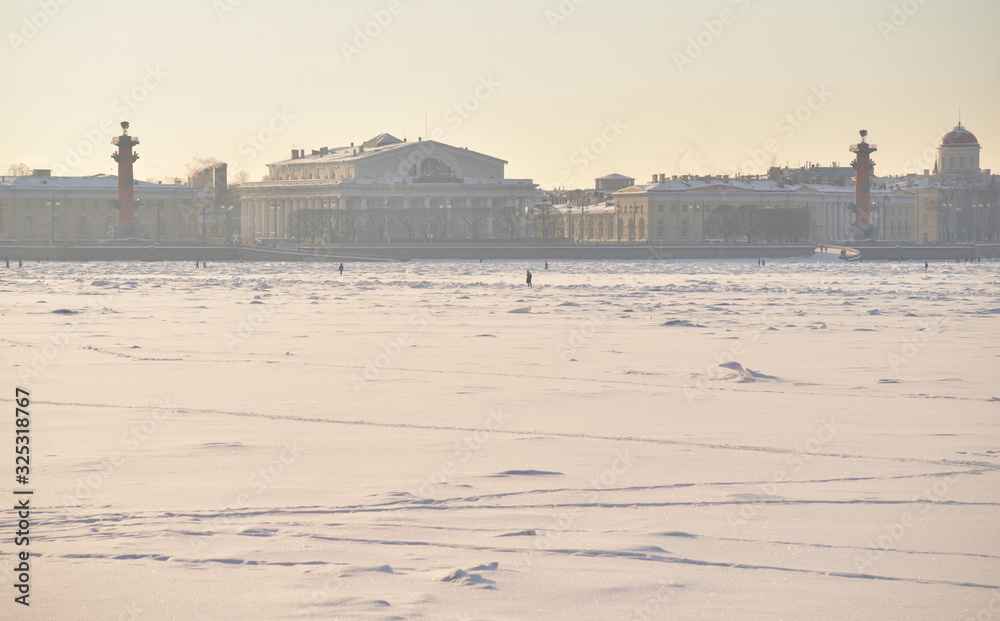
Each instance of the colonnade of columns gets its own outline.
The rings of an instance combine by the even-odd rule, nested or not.
[[[243,237],[245,242],[255,239],[292,237],[294,215],[301,210],[350,209],[406,209],[420,208],[465,209],[482,208],[490,211],[485,236],[494,236],[494,220],[491,209],[498,205],[517,206],[520,214],[529,214],[533,206],[533,198],[489,197],[409,197],[387,196],[383,197],[350,197],[242,199],[240,205],[240,213]],[[518,236],[526,236],[526,219],[523,215],[520,219]]]

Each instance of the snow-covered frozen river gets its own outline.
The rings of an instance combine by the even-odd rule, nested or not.
[[[818,257],[768,261],[608,262],[420,262],[337,264],[214,263],[31,263],[0,270],[0,328],[5,416],[0,443],[11,456],[15,386],[31,392],[31,611],[38,619],[1000,619],[1000,263],[850,263]],[[14,577],[13,512],[2,512],[2,582]],[[0,472],[5,504],[13,497],[13,457]],[[16,590],[6,586],[0,616],[7,619]]]

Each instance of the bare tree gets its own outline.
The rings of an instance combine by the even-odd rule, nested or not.
[[[466,229],[473,239],[477,243],[490,216],[488,210],[485,209],[472,207],[464,210],[461,215],[462,220],[465,225]]]
[[[549,203],[539,203],[534,206],[533,212],[537,235],[541,238],[543,242],[551,240],[555,235],[559,221],[560,213]]]
[[[719,205],[712,209],[711,213],[704,223],[706,234],[710,237],[722,237],[727,242],[736,236],[738,229],[738,219],[736,211],[731,205]]]
[[[364,229],[368,236],[372,239],[380,243],[387,239],[392,223],[392,214],[389,209],[381,208],[372,208],[365,211]]]
[[[229,186],[238,186],[246,184],[250,181],[250,176],[248,172],[244,170],[241,170],[235,174],[229,181]]]
[[[19,162],[21,163],[11,164],[8,169],[7,174],[13,176],[30,176],[32,173],[32,168],[23,162]]]
[[[514,206],[501,205],[493,207],[494,217],[498,228],[502,234],[506,235],[512,240],[517,236],[519,220],[518,209]]]
[[[746,241],[750,242],[752,237],[757,234],[761,224],[761,216],[762,210],[760,206],[756,205],[740,205],[736,212],[737,218],[737,230],[741,236],[745,237]]]

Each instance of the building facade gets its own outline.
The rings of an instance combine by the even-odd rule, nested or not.
[[[0,177],[0,238],[28,242],[87,242],[113,238],[118,216],[117,200],[118,177],[109,175],[98,175],[83,177],[53,177],[48,170],[37,170],[30,176]],[[160,184],[134,181],[135,195],[139,202],[135,215],[135,238],[168,241],[192,241],[199,238],[196,206],[197,190],[182,185]]]
[[[479,240],[489,238],[524,238],[528,233],[528,220],[536,195],[535,183],[528,179],[504,179],[505,160],[430,140],[407,142],[384,133],[362,144],[310,152],[294,150],[290,159],[269,165],[268,181],[241,185],[240,210],[244,241],[294,237],[305,241],[356,242]]]

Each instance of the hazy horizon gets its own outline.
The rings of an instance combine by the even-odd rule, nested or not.
[[[150,6],[114,0],[98,4],[69,0],[17,0],[7,3],[2,24],[8,38],[3,54],[9,85],[0,168],[19,162],[76,175],[115,173],[110,141],[124,119],[141,140],[136,175],[139,179],[183,177],[190,163],[215,158],[260,180],[267,163],[289,158],[290,150],[340,146],[388,132],[404,139],[434,138],[508,160],[507,178],[530,178],[543,187],[592,187],[593,178],[617,171],[647,183],[652,174],[764,173],[769,165],[849,164],[849,146],[863,127],[878,146],[876,174],[916,172],[933,167],[933,148],[959,117],[983,145],[981,167],[1000,171],[1000,85],[987,61],[1000,57],[1000,42],[988,34],[1000,15],[1000,4],[977,0],[944,3],[925,0],[848,0],[819,7],[785,0],[718,0],[710,3],[604,2],[597,0],[530,0],[518,3],[390,0],[327,3],[309,0],[281,5],[251,0],[183,0]],[[595,141],[599,153],[583,151]]]

